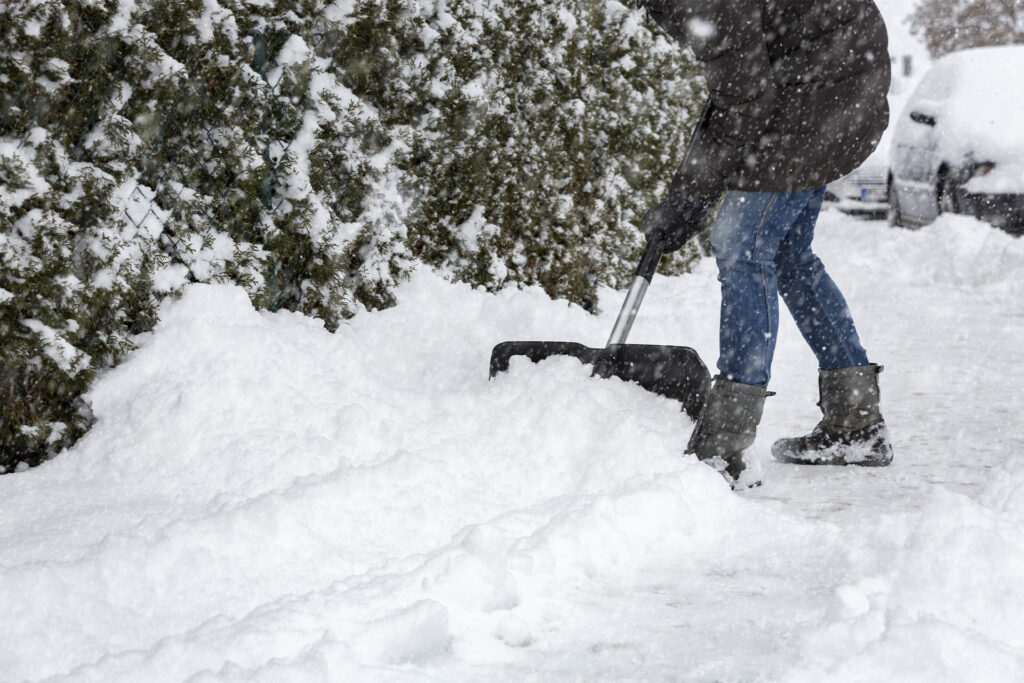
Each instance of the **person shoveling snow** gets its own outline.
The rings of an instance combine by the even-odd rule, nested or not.
[[[778,327],[779,292],[820,365],[820,405],[825,416],[809,435],[775,442],[772,455],[786,463],[888,465],[893,455],[879,406],[878,375],[882,366],[871,363],[860,341],[846,301],[810,247],[826,184],[854,170],[874,150],[888,122],[887,94],[890,78],[886,28],[872,0],[829,0],[822,2],[743,0],[638,0],[638,4],[670,35],[690,47],[699,61],[710,92],[709,109],[694,132],[690,152],[673,179],[666,199],[646,213],[641,224],[648,241],[659,240],[666,252],[679,249],[705,225],[709,212],[727,192],[713,229],[712,243],[722,289],[719,371],[685,451],[714,466],[736,489],[759,484],[747,471],[744,452],[754,441],[766,397]]]

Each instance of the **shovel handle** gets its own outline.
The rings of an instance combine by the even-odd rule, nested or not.
[[[661,240],[656,237],[649,241],[619,314],[608,341],[607,346],[625,343],[645,294],[663,255]],[[705,105],[684,154],[684,163],[689,159],[699,135],[709,119],[711,107],[710,100]]]
[[[625,343],[644,297],[663,254],[660,240],[654,239],[648,243],[633,281],[630,287],[606,346]]]

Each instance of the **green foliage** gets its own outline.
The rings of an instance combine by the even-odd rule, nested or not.
[[[694,63],[683,59],[679,48],[638,25],[637,15],[615,1],[579,0],[567,3],[506,2],[489,10],[469,1],[449,4],[456,28],[443,29],[426,51],[433,77],[413,101],[429,105],[417,124],[422,133],[405,165],[416,184],[410,219],[410,246],[416,257],[453,272],[455,276],[493,290],[511,283],[542,286],[548,293],[595,309],[598,285],[622,286],[635,266],[641,239],[635,228],[643,211],[655,201],[680,160],[684,134],[701,98]],[[695,254],[688,250],[676,258],[676,268]],[[427,24],[446,25],[442,17],[432,16]]]
[[[356,0],[348,4],[180,0],[96,1],[48,0],[7,6],[0,36],[0,372],[0,472],[20,462],[35,464],[74,442],[93,420],[82,396],[97,373],[118,363],[132,348],[132,336],[153,328],[158,302],[192,281],[240,284],[259,308],[296,310],[321,319],[333,330],[346,316],[395,304],[395,286],[420,262],[491,291],[510,285],[539,285],[552,295],[595,308],[597,287],[625,283],[642,242],[635,226],[646,207],[656,202],[675,168],[700,97],[695,67],[675,46],[642,26],[640,14],[613,0],[573,0],[558,5],[531,0],[450,0],[447,4],[400,0]],[[685,252],[671,267],[682,268],[694,252]]]
[[[117,363],[131,346],[129,336],[153,325],[156,304],[151,277],[162,260],[153,235],[123,219],[116,197],[125,195],[131,140],[110,102],[120,96],[119,83],[94,75],[122,68],[124,55],[118,40],[96,29],[111,16],[103,8],[51,2],[13,8],[2,40],[13,48],[0,67],[2,90],[0,132],[0,342],[0,469],[22,462],[35,464],[72,443],[89,427],[92,417],[81,397],[97,370]]]

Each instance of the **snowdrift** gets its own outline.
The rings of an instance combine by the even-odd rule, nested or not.
[[[531,624],[558,582],[625,574],[665,553],[705,552],[742,504],[709,468],[679,457],[679,440],[690,422],[675,404],[619,382],[594,380],[582,366],[568,359],[514,368],[515,379],[486,380],[491,339],[518,330],[528,310],[534,328],[576,333],[596,325],[582,310],[549,301],[537,291],[493,297],[424,273],[417,276],[398,310],[360,318],[333,335],[301,315],[257,313],[238,287],[199,285],[164,309],[161,324],[132,359],[110,374],[91,395],[100,423],[78,448],[43,468],[4,480],[5,537],[13,537],[3,568],[4,629],[17,645],[0,654],[0,670],[19,678],[66,673],[77,680],[139,679],[182,680],[204,669],[229,678],[257,675],[273,660],[297,662],[313,657],[352,668],[425,662],[443,655],[525,645],[535,638]],[[33,510],[31,526],[11,524],[18,509]]]
[[[150,681],[661,678],[750,680],[1012,680],[1024,674],[1024,456],[1021,410],[1024,243],[969,219],[950,218],[919,232],[898,231],[827,212],[821,222],[820,253],[851,300],[866,343],[889,367],[881,381],[898,460],[885,472],[789,468],[766,463],[763,490],[734,495],[715,472],[681,453],[692,425],[676,404],[616,380],[599,380],[570,358],[518,364],[506,375],[487,382],[489,348],[504,338],[604,339],[621,294],[605,291],[599,317],[531,290],[486,294],[422,270],[401,290],[399,307],[356,318],[333,335],[300,314],[255,312],[239,288],[198,284],[163,309],[161,322],[131,359],[102,379],[90,395],[99,423],[74,449],[39,468],[0,479],[0,680]],[[656,279],[631,339],[638,342],[690,344],[714,363],[718,298],[713,263],[705,261],[689,276]],[[756,451],[764,456],[772,438],[814,424],[814,362],[789,321],[781,336],[772,398]]]

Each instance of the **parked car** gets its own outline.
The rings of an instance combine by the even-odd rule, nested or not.
[[[942,57],[924,76],[897,120],[891,146],[889,190],[889,220],[892,225],[921,226],[945,212],[973,215],[1015,234],[1024,232],[1024,56],[1024,45],[965,50]]]
[[[887,129],[876,149],[867,160],[851,173],[829,184],[826,189],[826,199],[834,203],[835,208],[846,213],[868,217],[884,217],[888,210],[889,144],[890,133]]]

